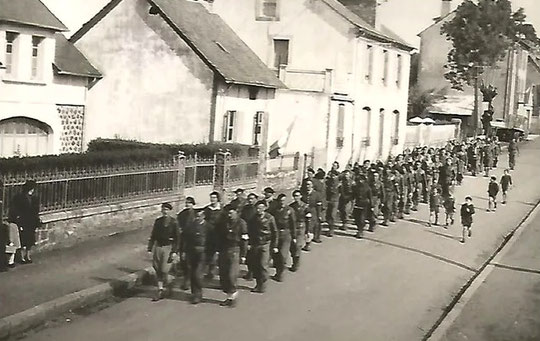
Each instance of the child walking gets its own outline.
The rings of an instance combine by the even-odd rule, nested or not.
[[[500,183],[502,191],[502,204],[505,205],[507,201],[507,192],[509,189],[513,184],[509,169],[504,169],[504,174],[501,178]]]
[[[489,197],[488,212],[495,212],[497,207],[497,203],[496,199],[499,191],[499,186],[497,182],[497,178],[494,176],[492,176],[488,185],[488,195]]]
[[[467,196],[465,199],[465,203],[461,204],[460,216],[461,214],[462,232],[462,237],[460,241],[461,243],[465,243],[466,235],[470,238],[472,237],[472,229],[473,217],[475,210],[472,200],[472,196]]]
[[[445,200],[444,203],[445,212],[446,216],[445,223],[445,228],[446,228],[450,225],[454,224],[455,204],[455,199],[451,193]]]
[[[438,187],[436,186],[432,186],[430,193],[429,199],[430,215],[428,225],[431,228],[433,219],[434,219],[434,225],[438,225],[439,212],[440,208],[440,192]]]

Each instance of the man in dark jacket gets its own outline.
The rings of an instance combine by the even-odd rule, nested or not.
[[[328,224],[329,231],[328,232],[328,237],[333,237],[335,227],[335,223],[337,219],[337,213],[339,201],[339,187],[340,185],[338,168],[339,170],[339,162],[334,162],[331,169],[328,173],[326,179],[326,197],[327,205],[326,216],[326,220]]]
[[[22,263],[32,263],[31,250],[36,242],[36,229],[42,225],[39,216],[39,209],[40,203],[39,199],[35,193],[36,181],[30,180],[23,185],[22,192],[18,194],[13,198],[8,214],[8,221],[17,225],[20,233],[21,247],[21,259]]]
[[[289,207],[286,203],[286,194],[281,194],[276,198],[279,205],[269,212],[274,218],[278,232],[278,246],[277,244],[278,251],[273,257],[276,270],[276,274],[274,278],[277,282],[282,282],[286,263],[289,256],[292,239],[296,238],[296,218],[292,208]]]
[[[249,231],[251,227],[257,214],[257,210],[256,205],[258,197],[255,193],[250,193],[247,198],[247,203],[243,208],[241,213],[241,217],[246,223]],[[253,252],[249,249],[246,254],[246,263],[248,271],[243,278],[251,282],[253,279]]]
[[[266,283],[268,279],[268,268],[270,256],[270,251],[274,254],[278,252],[278,233],[274,217],[270,214],[266,212],[267,208],[266,201],[262,200],[256,203],[257,213],[248,231],[249,237],[249,248],[253,256],[253,264],[254,276],[256,280],[256,287],[251,291],[258,293],[264,293],[266,289]]]
[[[191,283],[192,303],[195,304],[200,303],[202,298],[202,284],[204,264],[206,240],[209,227],[205,220],[204,211],[202,208],[195,211],[195,218],[186,223],[182,229],[180,248],[181,259],[186,265],[186,272],[184,273],[185,283]]]
[[[302,201],[302,194],[300,190],[296,190],[292,193],[294,202],[290,204],[291,209],[292,208],[295,215],[296,227],[296,234],[293,238],[291,245],[291,253],[293,261],[291,269],[292,272],[296,272],[300,265],[301,250],[306,247],[306,234],[311,233],[307,228],[308,226],[308,222],[311,217],[308,205]],[[309,249],[304,249],[305,251],[309,251]]]
[[[216,264],[216,256],[218,248],[217,242],[217,238],[215,233],[216,227],[221,220],[224,219],[222,207],[220,199],[220,195],[217,191],[210,193],[210,204],[204,208],[206,221],[208,225],[207,244],[205,249],[206,253],[206,264],[208,268],[207,270],[206,279],[211,280],[215,276]]]
[[[354,187],[353,192],[355,203],[353,214],[354,214],[355,222],[358,230],[357,231],[356,238],[362,238],[366,219],[369,220],[369,231],[374,232],[375,221],[373,217],[372,210],[372,195],[371,190],[369,186],[366,181],[366,178],[364,174],[359,174],[358,179]]]
[[[169,279],[169,272],[173,261],[177,256],[180,238],[177,223],[175,218],[171,217],[170,213],[173,207],[168,203],[162,203],[161,208],[162,216],[155,221],[148,244],[148,252],[152,252],[153,260],[153,267],[156,273],[158,287],[158,291],[154,300],[156,301],[164,298],[165,294],[164,290],[164,286],[168,287],[170,294]]]
[[[373,172],[373,180],[370,184],[372,195],[372,202],[373,216],[376,221],[380,214],[380,208],[384,200],[384,187],[378,172]]]
[[[323,206],[323,200],[321,194],[314,189],[312,181],[306,181],[306,191],[303,196],[302,200],[308,205],[310,211],[311,217],[309,221],[310,229],[313,233],[313,242],[318,243],[322,243],[321,236],[321,218]],[[309,240],[307,244],[309,245]]]
[[[340,217],[342,224],[341,230],[346,230],[347,221],[352,211],[353,193],[353,189],[354,185],[351,174],[350,170],[345,170],[342,174],[341,182],[339,188],[339,203],[338,201]]]
[[[497,182],[497,178],[494,176],[492,176],[488,185],[488,195],[489,199],[488,206],[488,212],[492,212],[491,211],[495,212],[497,207],[497,197],[499,190],[499,186]]]
[[[237,291],[237,280],[239,273],[239,267],[241,258],[245,261],[246,244],[249,239],[246,223],[239,216],[237,207],[233,205],[227,205],[224,210],[227,214],[227,218],[220,222],[216,227],[216,233],[219,249],[219,264],[220,282],[223,292],[227,295],[227,299],[221,303],[221,306],[227,306],[232,307],[236,306],[238,292]]]
[[[245,191],[243,188],[239,188],[234,191],[235,197],[230,203],[232,205],[238,208],[238,212],[241,214],[243,208],[246,204]]]
[[[183,231],[187,226],[192,224],[196,217],[196,212],[194,208],[195,202],[194,197],[186,197],[185,202],[185,207],[182,211],[177,214],[177,222],[180,233],[181,240],[183,236]],[[189,270],[189,265],[186,261],[185,258],[181,258],[179,265],[182,271],[183,277],[182,290],[186,290],[189,288],[190,284],[189,285],[190,277],[188,276]],[[180,245],[182,242],[180,240]]]

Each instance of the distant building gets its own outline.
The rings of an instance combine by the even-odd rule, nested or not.
[[[533,119],[532,94],[530,102],[527,94],[534,92],[533,87],[540,83],[530,83],[536,78],[540,77],[538,65],[535,65],[534,53],[536,47],[524,41],[512,46],[507,52],[505,58],[494,67],[485,69],[480,81],[497,88],[498,94],[492,103],[495,112],[494,119],[504,122],[504,126],[520,128],[529,132]],[[472,124],[472,115],[474,108],[474,89],[468,86],[462,91],[451,90],[451,84],[444,77],[448,54],[452,47],[452,42],[447,40],[445,35],[441,31],[443,24],[453,19],[456,11],[450,11],[452,0],[442,0],[441,16],[435,19],[434,23],[418,34],[421,38],[420,55],[418,74],[418,85],[422,91],[433,91],[444,96],[430,110],[435,117],[462,118],[466,126]],[[482,102],[482,95],[479,94],[479,118],[487,109],[487,104]]]
[[[86,117],[86,100],[87,90],[97,79],[101,78],[101,73],[91,65],[82,53],[61,34],[68,29],[38,0],[0,0],[0,157],[52,154],[80,152],[83,148],[84,128]]]
[[[219,16],[211,13],[199,3],[186,0],[112,0],[94,17],[69,39],[87,55],[104,73],[103,79],[93,86],[88,95],[88,118],[86,124],[86,141],[100,137],[118,137],[143,141],[167,143],[220,141],[259,145],[266,144],[266,128],[267,118],[272,112],[276,89],[285,86]]]
[[[276,97],[276,110],[269,116],[269,139],[272,149],[284,154],[299,152],[304,153],[314,153],[316,166],[324,167],[337,160],[342,164],[370,159],[385,159],[390,154],[396,154],[402,151],[404,143],[410,66],[410,53],[414,48],[376,21],[377,0],[340,1],[336,0],[234,0],[234,6],[227,0],[206,0],[205,4],[209,10],[223,18],[246,43],[279,77],[288,89],[278,89]]]

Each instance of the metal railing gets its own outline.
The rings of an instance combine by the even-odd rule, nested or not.
[[[37,185],[36,191],[40,201],[40,213],[60,212],[67,210],[80,209],[109,204],[124,203],[144,199],[157,198],[170,195],[182,195],[185,188],[213,185],[215,189],[222,189],[232,186],[257,181],[259,174],[259,161],[258,156],[249,156],[238,158],[232,158],[228,152],[219,152],[215,156],[206,158],[196,155],[185,158],[182,153],[168,161],[103,167],[63,169],[57,169],[44,172],[24,172],[13,174],[0,174],[0,215],[5,217],[11,201],[16,194],[21,192],[23,184],[30,179],[36,181]]]
[[[147,198],[167,194],[179,193],[181,189],[181,163],[178,156],[168,162],[161,162],[119,166],[101,167],[86,169],[53,170],[46,172],[28,172],[13,174],[6,174],[2,176],[2,209],[5,216],[11,200],[17,193],[21,192],[23,184],[29,179],[35,180],[37,184],[36,191],[40,200],[40,212],[46,213],[71,209],[75,209]]]

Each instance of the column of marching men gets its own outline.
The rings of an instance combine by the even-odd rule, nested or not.
[[[356,238],[363,238],[366,224],[368,232],[374,232],[377,225],[386,227],[418,210],[419,203],[429,204],[428,228],[440,224],[444,229],[454,224],[455,205],[454,188],[462,185],[465,175],[490,177],[488,192],[488,213],[496,210],[498,193],[502,189],[502,205],[506,204],[508,190],[513,183],[509,171],[514,169],[516,156],[519,152],[515,138],[508,146],[509,167],[499,181],[489,172],[497,167],[501,148],[499,141],[495,138],[478,138],[463,142],[451,141],[441,148],[416,147],[386,161],[356,163],[341,170],[338,162],[334,162],[328,172],[309,168],[300,188],[293,191],[290,198],[282,193],[277,195],[271,187],[265,188],[262,196],[239,189],[235,190],[235,199],[224,206],[218,192],[211,192],[208,206],[197,208],[193,197],[186,198],[185,208],[175,217],[171,214],[172,206],[168,203],[162,204],[162,216],[155,221],[147,251],[152,252],[158,287],[155,300],[159,300],[170,294],[172,286],[169,280],[169,272],[173,263],[183,275],[182,290],[191,289],[193,305],[201,302],[204,282],[212,280],[218,273],[221,288],[227,297],[220,305],[232,307],[236,306],[238,293],[237,284],[241,263],[247,266],[246,280],[256,282],[252,292],[262,293],[266,291],[271,265],[275,268],[273,279],[282,283],[290,259],[292,264],[288,271],[295,272],[300,268],[302,255],[311,251],[313,244],[322,244],[323,226],[326,237],[333,237],[336,227],[344,231],[353,227]],[[466,197],[459,211],[462,228],[461,243],[472,236],[472,225],[475,209],[471,195]],[[444,218],[441,214],[441,207],[444,211]]]

